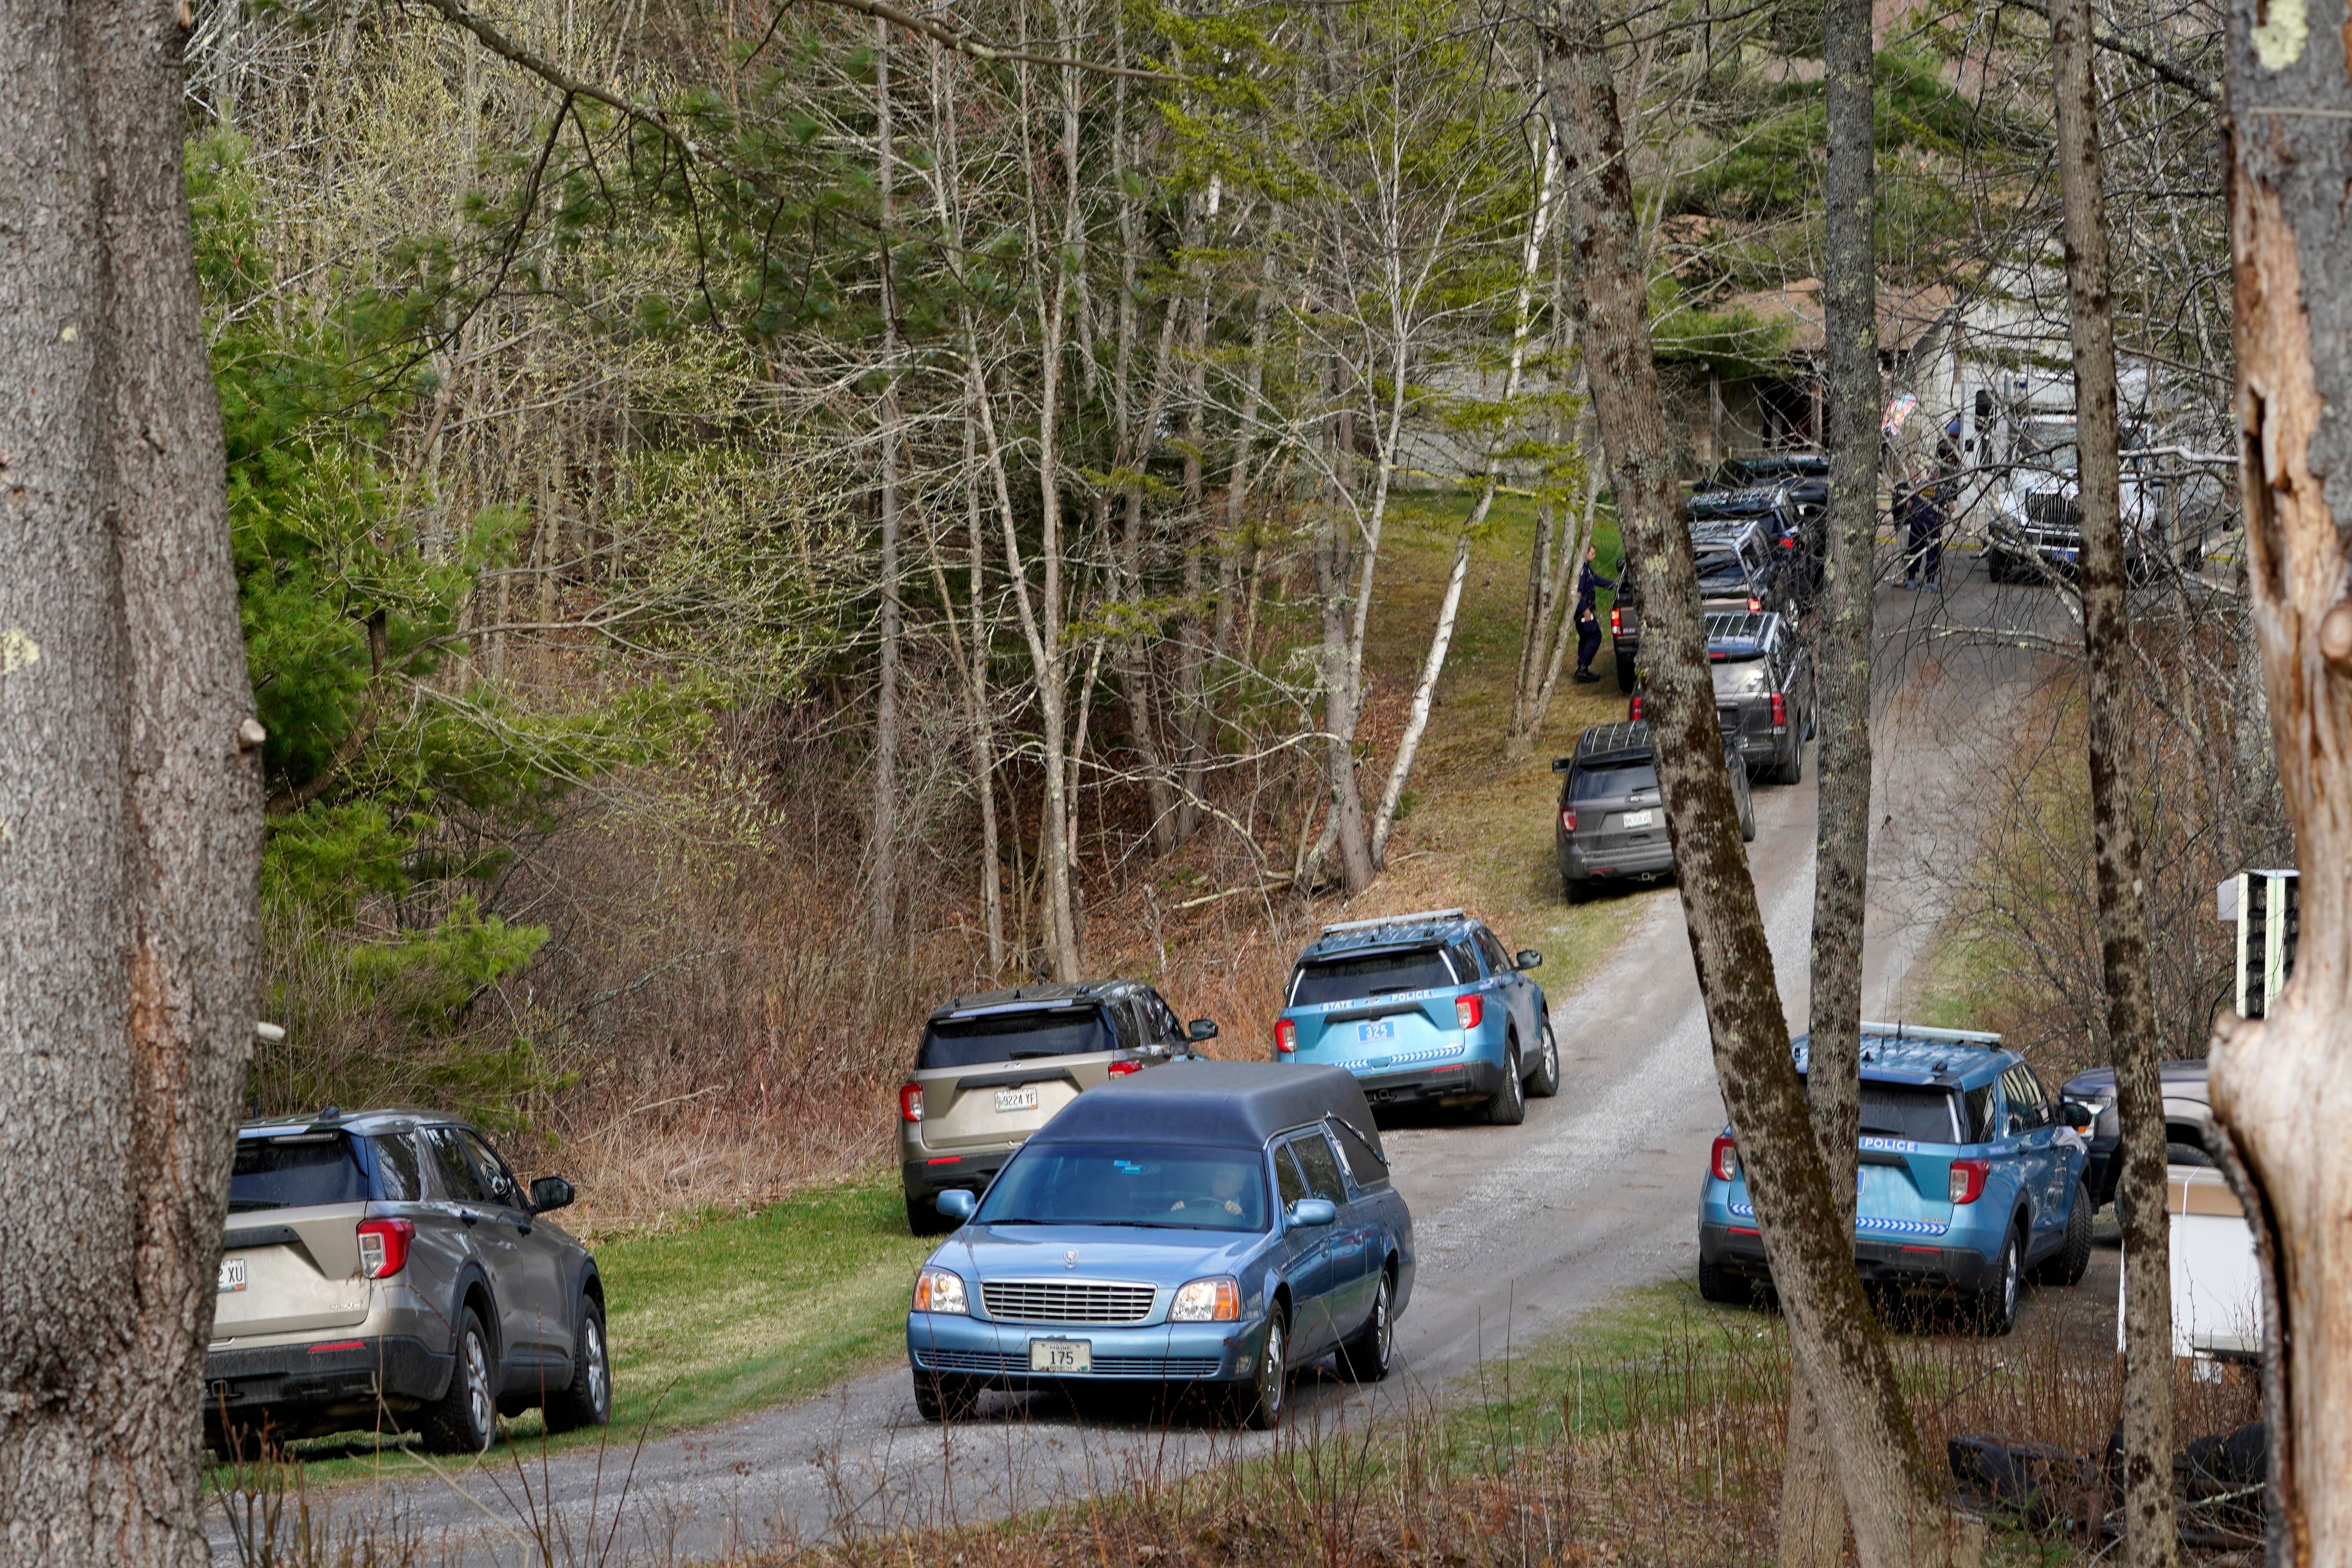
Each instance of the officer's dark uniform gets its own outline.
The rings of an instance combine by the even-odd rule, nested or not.
[[[1589,668],[1600,648],[1601,636],[1597,615],[1597,593],[1601,588],[1616,589],[1618,580],[1601,575],[1588,560],[1580,568],[1573,618],[1577,626],[1579,643],[1575,679],[1589,682],[1598,679]]]

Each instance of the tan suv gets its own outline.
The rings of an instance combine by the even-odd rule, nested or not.
[[[1013,1152],[1076,1095],[1112,1079],[1191,1054],[1192,1045],[1216,1037],[1217,1025],[1203,1017],[1183,1026],[1152,987],[1137,980],[1042,984],[953,998],[932,1014],[898,1101],[902,1182],[909,1228],[920,1236],[952,1227],[935,1202],[947,1190],[982,1191]]]

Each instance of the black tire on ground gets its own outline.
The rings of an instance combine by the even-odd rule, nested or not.
[[[1789,726],[1790,732],[1790,742],[1787,756],[1777,763],[1772,775],[1774,782],[1783,785],[1794,785],[1801,783],[1803,775],[1803,754],[1805,742],[1801,726],[1792,724]]]
[[[1973,1304],[1978,1331],[1988,1337],[2006,1337],[2014,1328],[2022,1286],[2022,1241],[2014,1225],[2005,1238],[1996,1280],[1992,1288],[1979,1294]]]
[[[2167,1164],[2212,1169],[2217,1164],[2212,1157],[2197,1145],[2178,1142],[2167,1142]]]
[[[225,1428],[207,1423],[205,1441],[222,1464],[238,1466],[257,1465],[276,1446],[268,1441],[259,1419],[234,1420]]]
[[[1374,1302],[1363,1328],[1340,1346],[1337,1361],[1339,1371],[1353,1383],[1363,1384],[1381,1382],[1389,1374],[1392,1351],[1392,1277],[1384,1268],[1377,1285]]]
[[[1615,659],[1616,678],[1621,692],[1629,694],[1634,689],[1636,672],[1634,662],[1631,658],[1619,658]]]
[[[1997,584],[2005,584],[2018,580],[2008,552],[1989,547],[1983,555],[1988,580]]]
[[[908,1194],[904,1198],[909,1233],[918,1237],[942,1234],[955,1227],[955,1222],[939,1212],[933,1201]]]
[[[544,1408],[545,1426],[550,1432],[562,1432],[608,1425],[610,1415],[610,1364],[603,1307],[593,1298],[583,1296],[578,1303],[571,1382],[550,1395]]]
[[[1757,829],[1752,794],[1748,788],[1741,787],[1737,790],[1738,799],[1737,804],[1741,839],[1743,843],[1754,841],[1757,834]]]
[[[1589,900],[1593,895],[1590,879],[1570,879],[1563,875],[1562,879],[1563,897],[1569,904],[1580,904]]]
[[[1236,1392],[1238,1423],[1253,1430],[1271,1430],[1279,1426],[1286,1414],[1289,1369],[1287,1363],[1287,1323],[1279,1303],[1270,1312],[1266,1337],[1251,1383],[1242,1385]]]
[[[456,1355],[444,1397],[420,1413],[419,1426],[428,1450],[449,1454],[479,1454],[488,1450],[496,1436],[495,1373],[489,1337],[478,1314],[470,1307],[461,1311],[455,1338]]]
[[[916,1372],[913,1375],[913,1388],[919,1415],[928,1423],[955,1422],[967,1418],[977,1405],[980,1391],[964,1376]]]
[[[1529,1098],[1550,1098],[1557,1094],[1560,1079],[1558,1047],[1553,1028],[1547,1014],[1540,1023],[1539,1045],[1537,1064],[1526,1081],[1526,1092]]]
[[[2087,1268],[2093,1244],[2094,1205],[2086,1184],[2078,1180],[2074,1192],[2063,1246],[2038,1268],[2037,1278],[2040,1282],[2069,1288],[2079,1283]]]
[[[1702,1260],[1698,1267],[1697,1284],[1701,1299],[1711,1303],[1743,1306],[1751,1304],[1755,1294],[1752,1283],[1744,1277]]]
[[[1483,1107],[1484,1119],[1489,1125],[1512,1126],[1520,1124],[1525,1119],[1526,1095],[1521,1075],[1521,1060],[1516,1042],[1507,1047],[1503,1083]]]

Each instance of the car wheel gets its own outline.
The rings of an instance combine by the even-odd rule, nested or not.
[[[1588,901],[1593,896],[1590,879],[1570,879],[1564,875],[1562,879],[1563,896],[1569,904],[1581,904]]]
[[[1547,1014],[1540,1026],[1538,1060],[1533,1073],[1526,1081],[1526,1092],[1529,1098],[1550,1098],[1557,1094],[1560,1079],[1559,1053],[1554,1031]]]
[[[497,1428],[490,1340],[477,1313],[469,1308],[461,1314],[456,1342],[456,1356],[445,1396],[424,1412],[420,1423],[427,1447],[435,1452],[455,1454],[479,1454],[490,1447]]]
[[[2001,551],[1989,548],[1984,556],[1987,577],[1992,584],[2006,584],[2016,579],[2007,553]]]
[[[954,1228],[954,1222],[938,1211],[933,1202],[908,1194],[905,1198],[907,1219],[910,1234],[920,1237],[941,1234]]]
[[[2070,1210],[2064,1243],[2060,1251],[2042,1265],[2037,1276],[2041,1281],[2061,1287],[2071,1287],[2079,1283],[2086,1270],[2093,1247],[2093,1204],[2087,1186],[2078,1180]]]
[[[1738,824],[1742,843],[1752,842],[1758,834],[1751,791],[1741,782],[1736,786]]]
[[[1697,1283],[1701,1300],[1716,1304],[1747,1306],[1753,1303],[1754,1286],[1745,1278],[1703,1259],[1698,1266]]]
[[[966,1377],[918,1372],[913,1374],[913,1389],[919,1415],[927,1423],[952,1423],[968,1417],[977,1406],[979,1391]]]
[[[1636,680],[1636,668],[1631,658],[1622,658],[1615,659],[1616,678],[1621,692],[1629,694],[1633,690]]]
[[[573,1374],[570,1383],[551,1394],[545,1405],[545,1421],[549,1432],[562,1432],[607,1425],[610,1417],[611,1389],[609,1357],[603,1308],[592,1298],[583,1297],[579,1303],[572,1359]]]
[[[1359,1384],[1381,1382],[1388,1375],[1392,1351],[1392,1280],[1384,1268],[1378,1282],[1370,1312],[1361,1330],[1340,1347],[1339,1364],[1345,1376]]]
[[[1775,782],[1784,785],[1795,785],[1801,783],[1803,776],[1803,754],[1805,742],[1801,726],[1790,725],[1790,742],[1787,757],[1775,766]]]
[[[1521,1059],[1515,1043],[1507,1048],[1502,1085],[1486,1103],[1484,1110],[1485,1119],[1489,1125],[1507,1126],[1518,1125],[1525,1120],[1526,1094],[1521,1074]]]
[[[1270,1312],[1266,1333],[1254,1379],[1242,1393],[1242,1424],[1253,1430],[1273,1430],[1280,1426],[1286,1415],[1288,1380],[1286,1323],[1282,1309],[1277,1305]]]
[[[2211,1156],[2197,1145],[2178,1142],[2168,1142],[2167,1145],[2167,1164],[2203,1168],[2215,1168],[2215,1162]]]
[[[1979,1331],[1989,1337],[2006,1336],[2014,1329],[2022,1284],[2022,1241],[2014,1226],[2004,1239],[1996,1281],[1991,1289],[1980,1294],[1975,1305]]]

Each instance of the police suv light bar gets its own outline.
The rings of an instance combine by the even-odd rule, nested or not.
[[[1416,923],[1439,921],[1464,918],[1465,910],[1458,908],[1386,916],[1323,925],[1321,934]]]
[[[1864,1020],[1860,1026],[1860,1034],[1919,1041],[1998,1045],[2004,1038],[2000,1033],[1940,1028],[1908,1025],[1901,1022],[1888,1023]]]

